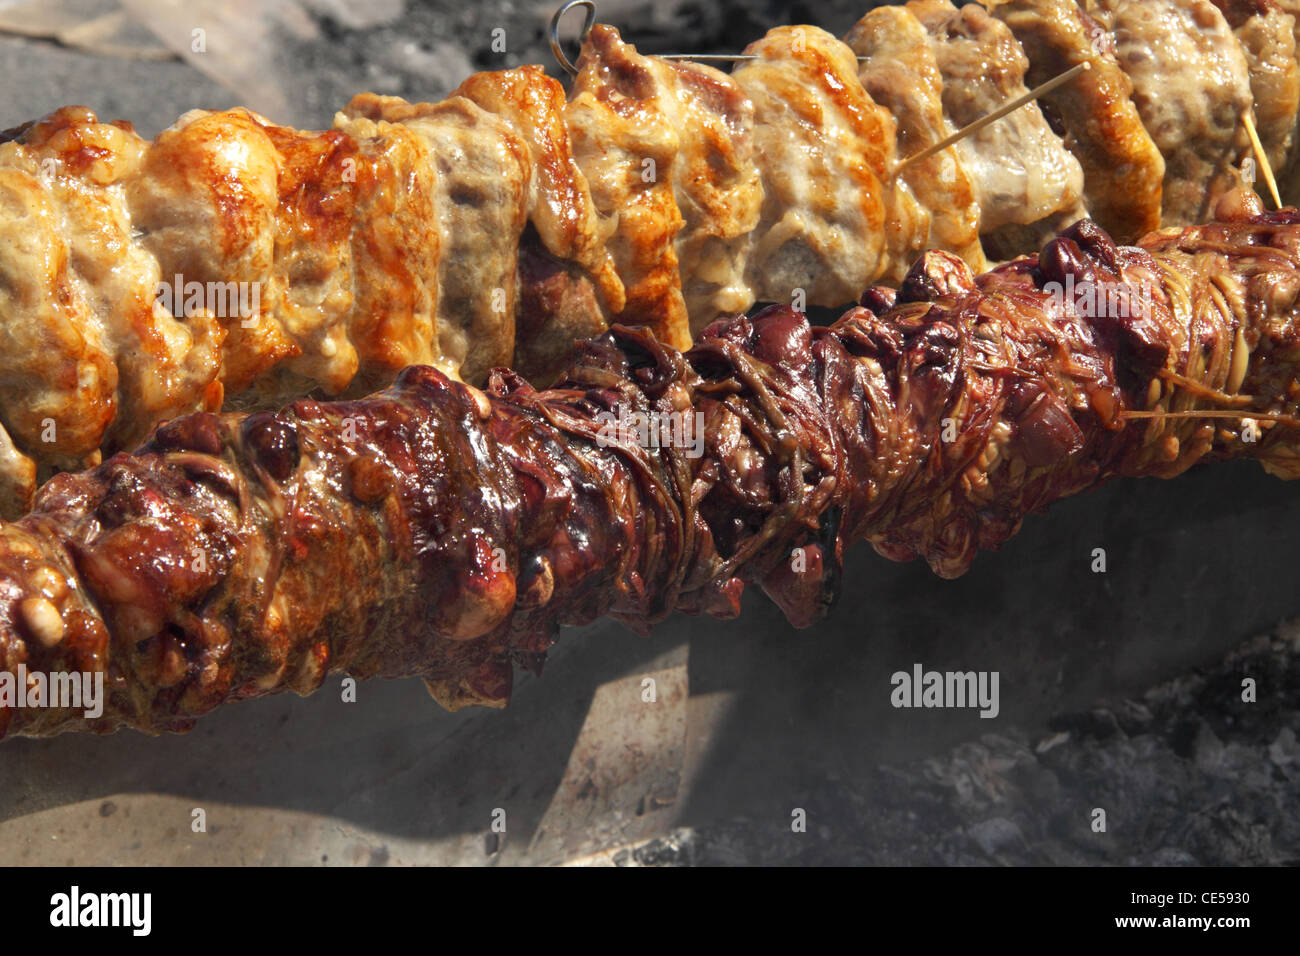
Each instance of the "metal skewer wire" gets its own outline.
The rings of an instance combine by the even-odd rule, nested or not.
[[[585,43],[595,22],[596,14],[595,3],[591,0],[568,0],[552,16],[548,31],[549,42],[553,54],[560,65],[571,77],[577,74],[577,67],[569,60],[562,47],[559,34],[559,25],[566,14],[572,9],[580,6],[586,8],[584,23],[579,38],[581,44]]]
[[[576,75],[578,71],[576,65],[568,58],[563,49],[559,35],[559,25],[566,14],[572,9],[580,6],[586,8],[584,23],[580,35],[580,42],[585,43],[595,20],[596,15],[594,0],[570,0],[558,9],[550,21],[548,36],[552,52],[560,66],[571,76]],[[760,59],[759,55],[733,54],[653,54],[659,59],[696,61],[703,62],[735,62]],[[870,57],[858,56],[857,61],[866,62]]]

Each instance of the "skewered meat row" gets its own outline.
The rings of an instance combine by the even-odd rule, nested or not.
[[[1297,298],[1300,294],[1300,213],[1267,213],[1244,200],[1220,210],[1230,221],[1155,234],[1140,248],[1119,246],[1087,219],[1031,256],[977,277],[953,254],[927,252],[896,291],[878,286],[830,328],[817,328],[783,305],[712,324],[685,355],[657,341],[649,330],[619,326],[581,344],[555,387],[538,392],[511,370],[494,370],[485,393],[426,366],[405,370],[389,390],[355,402],[296,401],[277,413],[195,414],[164,424],[141,450],[48,482],[29,516],[0,527],[0,687],[54,673],[104,672],[107,704],[94,721],[75,708],[20,708],[0,696],[0,734],[50,734],[68,730],[181,731],[219,704],[290,689],[309,694],[336,670],[362,677],[419,675],[446,707],[507,702],[515,664],[538,670],[560,627],[611,615],[643,630],[675,610],[734,618],[745,585],[758,583],[796,626],[808,626],[833,600],[845,548],[863,538],[894,561],[921,556],[942,576],[961,575],[980,548],[995,548],[1018,530],[1024,515],[1116,475],[1173,477],[1199,460],[1250,456],[1284,479],[1300,476]]]
[[[359,396],[390,383],[401,368],[421,363],[480,384],[493,366],[510,363],[539,382],[551,379],[575,341],[615,323],[650,326],[660,341],[682,350],[706,324],[766,300],[843,306],[875,281],[898,282],[923,249],[951,250],[974,269],[1037,248],[1046,236],[1089,211],[1125,241],[1158,226],[1202,219],[1214,197],[1241,183],[1247,151],[1240,120],[1254,96],[1263,142],[1291,183],[1297,89],[1292,0],[1219,0],[1156,0],[1013,0],[956,8],[946,0],[915,0],[869,13],[842,42],[814,27],[780,28],[751,46],[735,73],[640,55],[606,25],[589,34],[570,96],[536,66],[471,76],[445,103],[417,104],[370,94],[359,95],[324,133],[290,130],[244,110],[188,113],[151,143],[78,107],[0,135],[0,454],[0,515],[21,514],[42,479],[136,445],[158,422],[192,410],[271,408],[302,395]],[[1088,61],[1092,72],[921,162],[903,161],[1065,66]]]

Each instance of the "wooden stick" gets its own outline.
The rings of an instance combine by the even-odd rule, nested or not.
[[[1251,142],[1259,166],[1263,174],[1276,207],[1281,209],[1283,205],[1270,163],[1259,139],[1251,111],[1243,113],[1243,121]]]
[[[1181,411],[1123,411],[1117,416],[1121,419],[1181,419],[1214,418],[1244,420],[1269,421],[1292,427],[1300,427],[1300,418],[1283,414],[1247,410],[1197,409]]]
[[[981,129],[1075,78],[1078,75],[1091,69],[1091,62],[1085,61],[1000,107],[991,113],[971,123],[949,136],[904,160],[896,167],[891,178],[897,177],[908,165],[928,158]]]

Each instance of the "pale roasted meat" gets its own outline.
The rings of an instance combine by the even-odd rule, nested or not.
[[[343,125],[360,118],[399,124],[425,141],[434,169],[433,225],[439,230],[441,242],[437,263],[437,344],[443,364],[470,380],[482,380],[492,366],[509,364],[514,350],[515,282],[519,239],[528,220],[533,170],[529,144],[513,125],[461,96],[435,104],[411,104],[399,98],[362,94],[354,99],[337,123]]]
[[[1089,214],[1119,241],[1130,242],[1160,226],[1162,187],[1165,170],[1164,159],[1145,127],[1132,99],[1133,85],[1116,60],[1108,34],[1072,0],[997,0],[989,5],[992,14],[1005,22],[1024,50],[1029,62],[1027,83],[1035,88],[1078,64],[1087,62],[1091,69],[1043,96],[1040,101],[1050,121],[1061,124],[1065,145],[1079,161],[1084,175],[1084,193]]]
[[[36,460],[19,450],[4,427],[0,425],[0,509],[0,513],[14,515],[22,513],[33,495],[38,481],[38,470]],[[88,456],[92,461],[94,456]]]
[[[958,142],[957,148],[972,179],[980,209],[980,228],[985,251],[991,259],[1005,259],[1037,248],[1045,236],[1085,215],[1082,168],[1047,122],[1037,104],[1032,102]],[[956,8],[947,0],[911,0],[906,7],[926,26],[942,76],[944,109],[950,121],[960,128],[982,118],[1006,102],[1029,91],[1024,82],[1029,63],[1008,27],[977,4]]]
[[[684,222],[675,242],[684,299],[694,334],[719,317],[745,311],[756,301],[745,269],[753,231],[758,227],[764,192],[755,147],[755,108],[735,79],[704,64],[650,58],[646,62],[656,87],[656,103],[678,132],[679,148],[671,170],[674,197]]]
[[[1292,120],[1291,133],[1291,151],[1282,165],[1275,169],[1278,181],[1278,190],[1282,195],[1282,202],[1294,206],[1300,202],[1300,129],[1297,129],[1296,122]],[[1295,55],[1300,62],[1300,0],[1260,0],[1259,4],[1244,4],[1264,7],[1265,3],[1280,10],[1283,21],[1290,17],[1291,29],[1291,38],[1295,45]],[[1237,32],[1243,33],[1245,26]]]
[[[1245,184],[1243,168],[1252,148],[1241,117],[1251,108],[1252,98],[1247,60],[1221,12],[1208,0],[1087,0],[1087,11],[1113,34],[1117,58],[1134,85],[1133,97],[1147,129],[1164,156],[1166,168],[1162,200],[1162,223],[1173,227],[1205,219],[1222,195]]]
[[[596,210],[587,180],[575,160],[565,114],[567,103],[564,87],[537,66],[524,66],[513,70],[474,73],[452,94],[466,97],[487,111],[512,124],[529,147],[534,167],[528,217],[548,251],[554,256],[575,263],[591,276],[606,308],[615,315],[623,309],[625,301],[623,287],[606,244],[608,230]]]
[[[1257,132],[1273,170],[1283,170],[1293,150],[1297,110],[1300,106],[1300,66],[1296,58],[1295,18],[1275,0],[1213,0],[1214,4],[1223,14],[1239,43],[1247,62]]]
[[[221,113],[191,112],[161,134],[147,151],[143,168],[128,186],[134,228],[141,232],[140,246],[158,261],[165,283],[235,284],[240,306],[216,303],[225,335],[220,376],[227,400],[242,406],[274,405],[317,388],[334,395],[345,391],[357,377],[374,382],[388,378],[410,361],[437,362],[432,345],[439,245],[432,214],[433,187],[425,144],[406,128],[371,124],[321,133],[283,128],[245,110]]]
[[[182,323],[154,302],[160,267],[137,238],[131,214],[131,183],[147,169],[147,145],[126,124],[102,124],[88,109],[68,107],[32,125],[0,147],[0,334],[0,421],[5,432],[0,512],[11,515],[24,509],[38,481],[53,468],[83,467],[96,461],[110,433],[129,443],[138,439],[150,422],[197,409],[220,407],[222,391],[218,376],[223,328],[207,311]]]
[[[533,171],[528,202],[529,229],[520,238],[515,285],[515,317],[511,366],[538,381],[548,381],[558,369],[558,362],[575,340],[595,335],[625,307],[626,294],[607,243],[612,222],[599,216],[587,179],[575,160],[565,113],[567,102],[564,88],[537,66],[524,66],[516,69],[472,74],[455,92],[513,126],[530,150]],[[557,293],[556,276],[563,275],[563,293]]]
[[[859,78],[874,101],[888,109],[897,123],[897,149],[900,162],[956,132],[942,110],[942,78],[924,26],[905,7],[883,6],[868,13],[849,32],[844,40],[860,58]],[[928,233],[917,236],[923,247],[953,252],[978,272],[987,265],[979,238],[979,209],[971,180],[955,147],[949,147],[927,158],[907,165],[901,174],[928,215]]]
[[[258,313],[246,319],[227,307],[224,317],[212,317],[225,332],[220,367],[225,396],[234,397],[281,364],[303,354],[274,303],[293,309],[291,280],[277,269],[277,262],[295,253],[295,232],[310,228],[310,220],[294,222],[281,206],[280,173],[298,164],[282,155],[264,118],[245,110],[224,112],[190,111],[157,137],[143,157],[141,173],[126,185],[134,226],[140,230],[140,245],[156,259],[163,281],[173,284],[227,282],[258,291]],[[309,254],[326,255],[338,246],[311,230]],[[313,149],[311,136],[279,140],[298,156]],[[200,297],[192,308],[182,309],[177,302],[170,302],[172,314],[188,313],[186,321],[193,323],[206,303]],[[294,190],[285,190],[286,205],[293,207]],[[290,264],[287,271],[301,275],[306,271]]]

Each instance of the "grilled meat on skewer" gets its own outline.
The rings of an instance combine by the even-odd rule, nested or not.
[[[876,277],[901,278],[928,232],[928,224],[905,179],[889,180],[896,162],[895,123],[889,112],[874,102],[857,79],[857,61],[847,45],[815,27],[776,28],[745,50],[757,59],[742,62],[733,75],[755,104],[756,152],[763,157],[763,212],[749,252],[748,269],[758,301],[788,301],[795,289],[803,289],[812,303],[853,301]]]
[[[1026,514],[1116,475],[1171,477],[1203,459],[1252,456],[1281,478],[1300,476],[1297,379],[1300,213],[1262,213],[1243,201],[1224,222],[1154,235],[1144,248],[1118,246],[1086,219],[1030,257],[977,277],[951,253],[927,253],[895,293],[881,286],[831,327],[816,329],[786,306],[714,323],[685,355],[658,343],[648,330],[618,327],[582,345],[554,388],[539,393],[510,371],[494,371],[486,394],[427,367],[406,370],[391,389],[360,401],[296,401],[278,413],[188,415],[162,426],[140,451],[49,481],[29,516],[0,527],[0,677],[75,671],[105,672],[106,710],[96,721],[71,708],[18,708],[0,696],[0,734],[49,734],[67,730],[183,730],[218,704],[283,690],[314,691],[333,670],[366,676],[422,676],[443,704],[506,703],[515,664],[538,668],[559,627],[611,615],[643,629],[676,610],[734,617],[745,584],[758,583],[798,626],[810,623],[831,602],[845,548],[861,538],[895,561],[921,556],[942,576],[962,574],[980,548],[995,548],[1016,532]]]
[[[1297,109],[1300,105],[1300,66],[1297,62],[1294,29],[1294,16],[1286,12],[1277,0],[1213,0],[1214,4],[1223,14],[1246,58],[1254,111],[1259,136],[1272,167],[1281,169],[1293,151]]]
[[[1296,152],[1286,28],[1295,29],[1287,0],[1216,6],[1203,0],[1162,0],[1156,5],[1092,0],[1090,7],[1114,35],[1056,0],[1016,0],[987,15],[977,6],[917,0],[908,7],[868,14],[848,40],[880,61],[853,65],[851,48],[814,27],[778,29],[752,47],[758,56],[730,76],[710,68],[641,56],[608,26],[592,31],[571,97],[536,67],[477,74],[441,105],[362,94],[325,133],[290,130],[243,110],[188,114],[151,144],[81,108],[0,135],[0,321],[8,346],[0,356],[0,515],[21,514],[40,480],[132,446],[160,421],[189,411],[275,407],[301,395],[350,396],[385,386],[407,364],[428,364],[481,385],[492,366],[508,362],[540,382],[552,379],[573,342],[616,323],[649,325],[661,340],[682,348],[712,320],[766,299],[842,307],[876,280],[898,281],[911,257],[928,246],[954,252],[973,267],[1037,247],[1043,234],[1091,208],[1128,240],[1151,226],[1161,176],[1166,226],[1202,217],[1219,194],[1243,180],[1241,114],[1256,98],[1261,134],[1273,156]],[[1052,94],[1045,113],[1032,103],[969,140],[896,174],[903,161],[1026,84],[1086,58],[1093,72]],[[1169,153],[1163,167],[1137,115]]]
[[[1087,0],[1086,10],[1113,34],[1117,57],[1133,83],[1134,99],[1146,127],[1165,159],[1166,173],[1162,194],[1162,219],[1168,224],[1197,221],[1211,214],[1218,197],[1245,184],[1243,168],[1252,148],[1241,117],[1253,108],[1249,67],[1245,55],[1222,14],[1209,0]]]
[[[942,108],[943,79],[925,27],[905,7],[883,6],[872,11],[855,25],[844,41],[860,57],[859,78],[868,95],[892,114],[897,124],[897,146],[900,159],[909,159],[957,132]],[[979,238],[980,210],[970,176],[953,146],[907,165],[900,174],[916,196],[927,219],[927,231],[917,236],[923,248],[953,252],[978,272],[988,267]]]

